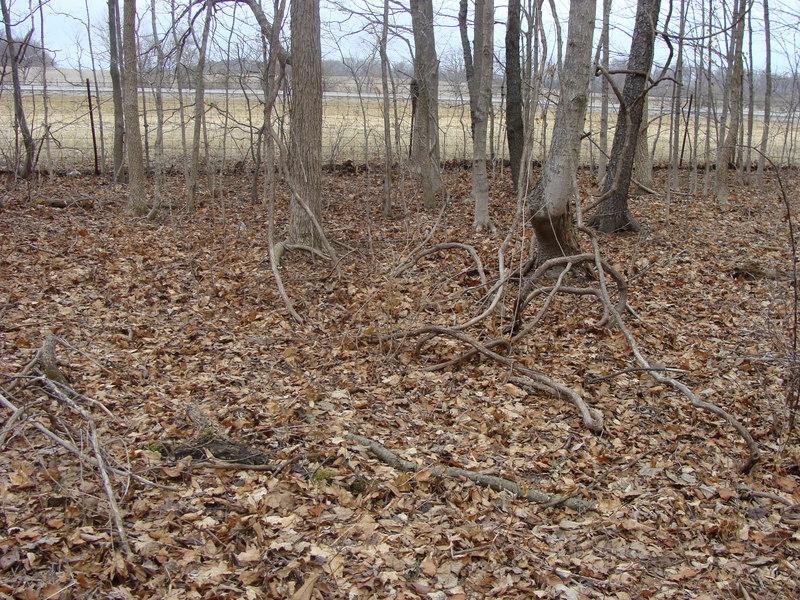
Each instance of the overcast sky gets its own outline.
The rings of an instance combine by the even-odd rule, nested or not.
[[[57,64],[66,67],[87,67],[90,63],[86,22],[90,20],[93,27],[93,42],[96,54],[105,48],[104,34],[107,9],[107,0],[48,0],[43,11],[46,46],[55,53]],[[357,55],[367,53],[373,42],[360,26],[356,27],[353,20],[338,25],[343,16],[334,12],[323,0],[323,28],[328,39],[324,42],[326,58],[339,58],[339,52],[335,42],[336,38],[346,54]],[[434,9],[443,16],[436,19],[440,25],[437,31],[437,46],[441,55],[446,58],[460,53],[460,43],[454,17],[458,8],[458,0],[434,0]],[[613,16],[612,51],[619,56],[627,54],[636,0],[613,0]],[[15,20],[28,16],[22,23],[15,23],[15,37],[22,38],[33,26],[35,43],[39,41],[39,14],[30,17],[30,6],[37,7],[40,0],[11,0],[12,10]],[[797,62],[798,35],[796,30],[784,30],[779,34],[788,46],[782,49],[777,42],[773,51],[773,70],[786,70],[789,63],[781,53],[790,55]],[[496,18],[498,22],[496,33],[496,46],[500,49],[503,43],[506,5],[496,0]],[[754,61],[756,69],[764,68],[764,37],[756,33],[754,37]],[[408,59],[408,45],[396,40],[393,44],[393,52],[396,60]],[[566,21],[568,10],[568,0],[556,0],[556,6],[566,34]],[[149,6],[149,0],[138,0],[138,8],[141,15]],[[760,5],[755,5],[754,26],[761,23]],[[364,0],[349,0],[344,4],[355,8]],[[242,27],[238,33],[255,36],[255,32]],[[238,15],[246,14],[249,9],[240,5]],[[554,44],[555,35],[549,35],[551,52]],[[661,50],[657,55],[664,56],[664,42],[660,42]],[[163,15],[163,23],[169,22],[169,15]],[[598,0],[598,20],[602,3]],[[549,9],[545,9],[547,20],[550,20]],[[673,16],[674,30],[678,20]],[[407,24],[409,19],[402,19],[402,24]],[[793,4],[797,0],[784,0]]]

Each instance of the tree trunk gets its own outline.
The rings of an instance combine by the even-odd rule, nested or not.
[[[164,114],[162,89],[165,74],[164,63],[164,52],[158,32],[157,11],[156,0],[151,0],[151,25],[153,36],[154,49],[156,50],[156,79],[154,92],[155,96],[156,118],[156,135],[154,147],[154,177],[153,204],[147,216],[148,219],[154,219],[161,207],[161,200],[163,173],[163,145]]]
[[[212,0],[206,0],[205,16],[199,50],[199,54],[196,68],[195,83],[194,113],[192,147],[192,152],[187,184],[187,205],[190,210],[194,210],[198,188],[198,181],[200,166],[200,142],[201,130],[204,117],[204,93],[205,89],[204,74],[208,40],[210,28]]]
[[[318,221],[321,214],[321,157],[322,135],[322,86],[319,0],[292,0],[291,5],[291,80],[292,92],[290,102],[290,145],[288,161],[293,190],[290,208],[289,242],[319,248],[322,244],[321,237],[314,226],[312,218],[301,204],[305,204]]]
[[[609,98],[610,88],[607,77],[602,77],[601,84],[601,94],[600,133],[599,137],[600,155],[598,162],[597,182],[602,188],[604,184],[607,172],[608,160]],[[600,45],[601,51],[601,63],[604,69],[608,72],[610,59],[609,39],[610,19],[612,0],[603,0],[603,16]]]
[[[734,160],[740,124],[741,106],[741,97],[743,82],[743,46],[746,0],[740,0],[737,4],[732,17],[733,29],[727,60],[727,71],[725,89],[728,100],[729,123],[726,131],[724,118],[720,138],[720,146],[717,155],[715,190],[718,204],[722,207],[729,207],[728,178],[728,171],[730,163]]]
[[[410,8],[415,48],[414,57],[415,78],[418,86],[418,95],[414,123],[413,145],[411,150],[414,166],[421,176],[425,208],[433,208],[436,204],[436,197],[443,185],[440,170],[439,128],[438,109],[438,89],[439,69],[434,37],[432,0],[410,0]]]
[[[478,231],[495,231],[489,215],[489,191],[486,153],[488,121],[492,98],[494,0],[475,0],[474,32],[474,54],[469,62],[472,66],[470,78],[468,70],[473,145],[472,160],[472,193],[474,201],[474,217],[473,226]],[[470,52],[469,41],[462,27],[462,39],[465,61]],[[466,24],[466,2],[462,0],[459,21],[465,28]]]
[[[649,103],[646,95],[644,99],[642,119],[637,136],[636,147],[633,164],[633,173],[638,183],[647,188],[652,189],[653,185],[653,166],[650,154],[650,150],[648,136],[649,116],[648,105]],[[644,189],[638,188],[636,194],[647,193]]]
[[[141,134],[139,124],[139,110],[138,105],[136,23],[136,5],[135,0],[125,0],[123,12],[123,95],[125,130],[125,141],[128,170],[128,199],[126,211],[134,215],[144,215],[147,211],[145,192],[145,175]]]
[[[458,20],[464,63],[465,77],[467,85],[470,107],[470,125],[471,136],[474,140],[474,130],[476,106],[478,95],[476,88],[475,75],[475,67],[472,47],[469,40],[468,29],[468,14],[469,0],[459,0],[459,7]],[[478,11],[476,7],[476,20]]]
[[[525,139],[523,115],[523,106],[520,55],[520,22],[521,4],[520,0],[509,0],[507,23],[505,42],[506,46],[506,84],[507,88],[506,125],[510,167],[514,188],[518,190],[520,171]]]
[[[590,219],[589,224],[600,231],[608,233],[627,230],[639,231],[640,227],[629,211],[628,204],[629,189],[638,134],[642,119],[645,94],[653,58],[655,31],[660,8],[660,0],[638,0],[636,19],[616,128],[603,189],[602,200],[595,215]]]
[[[760,143],[760,149],[756,177],[756,183],[760,186],[762,182],[765,166],[771,114],[772,86],[771,51],[771,34],[769,4],[769,0],[763,0],[764,27],[765,45],[765,80],[764,103],[764,110],[762,136]]]
[[[114,110],[113,149],[113,173],[114,181],[118,183],[124,182],[125,178],[124,167],[124,116],[121,79],[120,72],[120,50],[119,35],[120,29],[118,0],[108,0],[108,14],[110,58],[109,69],[112,86],[112,98]]]
[[[576,173],[584,124],[592,66],[591,56],[596,6],[595,0],[570,0],[569,27],[564,64],[560,79],[561,91],[556,112],[556,123],[551,141],[549,157],[542,170],[542,175],[527,198],[530,216],[536,240],[538,253],[537,260],[541,262],[553,257],[574,254],[577,248],[569,206],[575,194]]]
[[[391,188],[393,161],[390,117],[389,60],[387,51],[389,26],[389,0],[384,0],[379,47],[381,66],[381,83],[384,133],[385,169],[384,178],[383,216],[388,217],[392,215],[392,192]]]
[[[11,71],[12,78],[15,119],[15,124],[23,141],[24,157],[17,170],[19,177],[26,178],[31,175],[33,168],[36,151],[36,145],[31,132],[28,126],[24,109],[22,92],[19,74],[17,50],[18,45],[14,42],[11,25],[11,19],[9,7],[7,0],[0,0],[0,7],[3,17],[6,41],[6,59]]]
[[[682,92],[684,88],[683,81],[683,63],[687,0],[681,0],[679,11],[679,24],[678,49],[674,77],[672,96],[670,137],[670,169],[665,200],[665,219],[669,221],[671,209],[671,202],[673,191],[679,187],[679,169],[681,165],[681,154],[680,147]]]

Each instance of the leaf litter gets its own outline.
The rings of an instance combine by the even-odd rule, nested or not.
[[[88,449],[80,424],[26,380],[6,395],[30,407],[14,424],[3,408],[7,436],[0,457],[0,597],[23,598],[553,598],[786,598],[800,595],[798,517],[800,471],[796,441],[781,449],[785,331],[791,271],[784,222],[771,189],[740,188],[732,211],[720,213],[709,198],[673,199],[669,222],[660,199],[633,200],[635,215],[648,226],[642,235],[600,238],[603,256],[630,279],[629,301],[637,316],[625,318],[650,356],[666,367],[683,370],[679,379],[736,416],[758,440],[764,458],[749,474],[736,473],[745,451],[727,424],[694,410],[685,399],[636,370],[605,378],[635,365],[618,330],[596,327],[599,308],[583,298],[557,297],[539,326],[513,349],[516,359],[568,384],[605,415],[602,435],[585,430],[573,406],[512,384],[506,367],[478,359],[434,373],[422,369],[465,351],[456,340],[438,339],[415,356],[413,344],[374,342],[397,331],[428,324],[454,326],[481,307],[470,257],[456,251],[431,254],[397,277],[389,275],[426,235],[434,220],[407,191],[395,220],[379,217],[379,175],[326,175],[327,231],[343,247],[340,280],[325,262],[295,251],[286,255],[282,275],[304,325],[293,324],[276,292],[268,261],[265,208],[247,202],[247,185],[236,178],[220,178],[192,215],[174,205],[153,222],[123,216],[124,189],[91,177],[62,178],[7,195],[0,220],[0,365],[5,391],[33,358],[49,330],[69,345],[58,348],[61,369],[75,390],[107,408],[114,418],[89,405],[108,462],[161,484],[156,488],[118,475],[113,481],[132,554],[123,553],[100,479],[74,456],[26,425],[27,419],[60,424],[75,444]],[[186,407],[197,405],[224,434],[265,455],[270,469],[218,465],[214,456],[175,458],[171,451],[199,435]],[[490,276],[497,274],[497,239],[472,232],[468,172],[448,173],[452,200],[431,243],[459,241],[475,247]],[[505,478],[556,496],[572,495],[598,503],[596,510],[580,512],[561,505],[543,506],[439,473],[437,467],[454,467]],[[397,471],[347,436],[352,433],[374,440],[421,470]],[[511,190],[496,179],[492,207],[498,225],[510,224],[514,209]],[[58,209],[41,200],[75,196],[83,200]],[[182,182],[173,179],[166,188],[180,199]],[[502,323],[486,322],[487,335],[499,335]],[[286,214],[285,198],[278,198],[278,215]]]

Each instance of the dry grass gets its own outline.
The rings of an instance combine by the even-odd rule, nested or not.
[[[337,163],[349,159],[360,163],[384,156],[382,101],[373,94],[360,99],[349,90],[339,90],[337,95],[327,95],[324,107],[323,161]],[[209,159],[218,162],[233,163],[249,156],[263,121],[263,105],[254,94],[209,92],[205,99],[204,149]],[[88,105],[85,92],[77,88],[73,91],[50,92],[48,102],[48,116],[51,137],[50,154],[53,168],[66,169],[92,163],[92,139]],[[471,156],[471,147],[468,103],[448,87],[440,106],[440,139],[443,159],[468,160]],[[190,142],[193,113],[193,94],[184,93],[184,115],[180,115],[178,94],[172,91],[165,94],[164,146],[167,166],[179,165],[183,155],[182,123],[186,125],[185,134]],[[790,121],[773,121],[767,154],[777,162],[798,162],[797,128]],[[655,161],[663,163],[669,158],[671,115],[653,102],[651,106],[649,135]],[[393,135],[399,136],[393,150],[406,157],[410,140],[411,108],[408,98],[398,96],[392,107],[391,124]],[[10,93],[5,89],[0,98],[0,151],[6,164],[10,164],[15,142],[13,106]],[[109,156],[113,116],[110,93],[102,93],[99,107],[94,105],[95,127],[99,148],[102,152],[101,132]],[[542,159],[546,154],[554,121],[554,110],[552,106],[546,111],[539,111],[534,121],[534,159]],[[45,138],[43,94],[37,92],[27,95],[25,107],[29,122],[38,140]],[[695,142],[702,159],[706,145],[706,121],[702,116],[698,136],[693,136],[694,120],[689,121],[690,134],[685,143],[681,140],[685,160],[689,160]],[[155,111],[153,95],[148,93],[142,96],[143,130],[151,147],[155,133]],[[496,105],[496,118],[493,129],[492,146],[496,157],[506,158],[505,131],[501,107]],[[600,118],[598,110],[590,110],[586,129],[598,137]],[[597,160],[598,150],[588,140],[584,143],[583,156],[587,162]],[[763,123],[756,120],[752,139],[760,140]],[[278,105],[275,126],[280,128],[285,106]],[[46,161],[46,147],[43,143],[40,161]],[[715,142],[709,144],[713,157]],[[711,122],[711,136],[716,136]]]

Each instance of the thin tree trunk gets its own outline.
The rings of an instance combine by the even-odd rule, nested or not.
[[[192,145],[192,153],[187,184],[187,207],[194,211],[198,189],[198,181],[200,166],[200,144],[202,128],[204,117],[204,100],[205,84],[204,75],[207,47],[211,21],[212,0],[206,0],[204,24],[200,44],[198,60],[196,68],[194,107],[194,115]]]
[[[765,45],[765,78],[764,107],[763,126],[762,133],[756,178],[757,185],[761,185],[766,162],[767,145],[768,139],[771,114],[772,88],[771,45],[771,34],[769,4],[769,0],[763,0],[764,27]]]
[[[684,38],[686,22],[686,0],[681,0],[679,12],[679,28],[678,49],[673,86],[670,139],[671,143],[670,152],[670,173],[665,202],[666,218],[668,222],[670,216],[672,192],[679,184],[680,150],[681,110],[682,102]]]
[[[112,98],[114,110],[113,161],[113,167],[114,181],[118,183],[125,181],[126,177],[124,170],[124,133],[125,129],[124,114],[120,68],[120,20],[118,0],[108,0],[109,47],[110,51],[109,73],[112,85]]]
[[[521,5],[520,0],[509,0],[505,42],[506,42],[506,79],[507,97],[506,102],[507,138],[512,179],[515,190],[519,188],[519,178],[525,141],[525,131],[523,117],[522,81],[520,59],[520,37]]]
[[[90,17],[89,4],[88,0],[85,0],[86,20],[86,30],[92,69],[92,80],[94,87],[94,92],[96,100],[99,130],[100,146],[100,161],[99,168],[100,174],[104,174],[106,169],[105,133],[104,129],[102,103],[100,99],[98,77],[98,73],[93,45],[92,24]]]
[[[492,100],[494,1],[490,0],[476,0],[475,5],[474,38],[474,84],[472,88],[478,96],[474,103],[473,140],[473,157],[472,190],[474,201],[474,228],[478,231],[495,231],[489,215],[488,177],[486,160],[488,118]]]
[[[186,123],[187,123],[184,96],[184,80],[182,74],[185,75],[186,71],[182,63],[183,55],[183,46],[178,36],[178,24],[176,17],[179,12],[174,0],[171,0],[170,4],[171,12],[171,28],[173,39],[173,43],[177,50],[175,62],[174,80],[177,90],[179,119],[180,123],[181,145],[181,167],[183,171],[185,182],[189,177],[188,144],[187,140]]]
[[[0,0],[0,8],[2,12],[6,41],[6,59],[10,68],[12,77],[15,124],[23,141],[24,157],[18,167],[17,172],[20,177],[25,178],[29,177],[32,173],[36,151],[36,146],[31,132],[28,126],[24,109],[22,92],[19,74],[17,44],[14,40],[11,25],[11,18],[7,0]]]
[[[128,200],[126,209],[128,213],[135,215],[144,215],[147,211],[145,192],[145,175],[141,134],[139,124],[138,89],[137,78],[136,7],[135,0],[125,0],[123,14],[123,95],[125,130],[125,141],[128,170]]]
[[[716,169],[716,195],[718,204],[723,208],[729,206],[728,173],[729,165],[734,160],[740,126],[741,104],[741,97],[743,82],[743,44],[746,4],[746,0],[740,0],[737,5],[732,17],[733,29],[727,63],[726,91],[728,98],[728,111],[730,122],[726,131],[724,118],[720,137],[721,145],[718,154]]]
[[[164,120],[163,97],[162,91],[164,76],[164,53],[159,35],[156,14],[156,0],[151,0],[151,25],[154,45],[156,52],[156,75],[154,88],[156,113],[156,136],[154,146],[154,181],[153,204],[146,218],[153,220],[160,209],[162,202],[163,156],[163,138]]]
[[[389,60],[387,51],[389,26],[389,0],[384,0],[379,49],[381,65],[381,84],[382,96],[385,162],[383,212],[384,217],[392,216],[392,192],[391,188],[393,164],[392,145],[392,139],[390,119],[389,66]]]
[[[48,179],[52,179],[53,174],[51,150],[51,139],[49,113],[49,106],[50,102],[47,78],[47,53],[45,45],[45,35],[43,9],[44,4],[43,0],[39,0],[38,8],[40,23],[40,42],[42,87],[43,101],[43,121],[46,168],[48,175]],[[91,98],[89,105],[91,111]]]
[[[609,82],[606,77],[602,77],[601,86],[600,135],[599,137],[600,155],[598,162],[597,182],[603,187],[607,171],[608,161],[609,98],[610,90]],[[601,59],[603,67],[608,73],[610,57],[609,39],[610,17],[612,4],[612,0],[603,0],[603,16],[600,45],[601,47]]]

